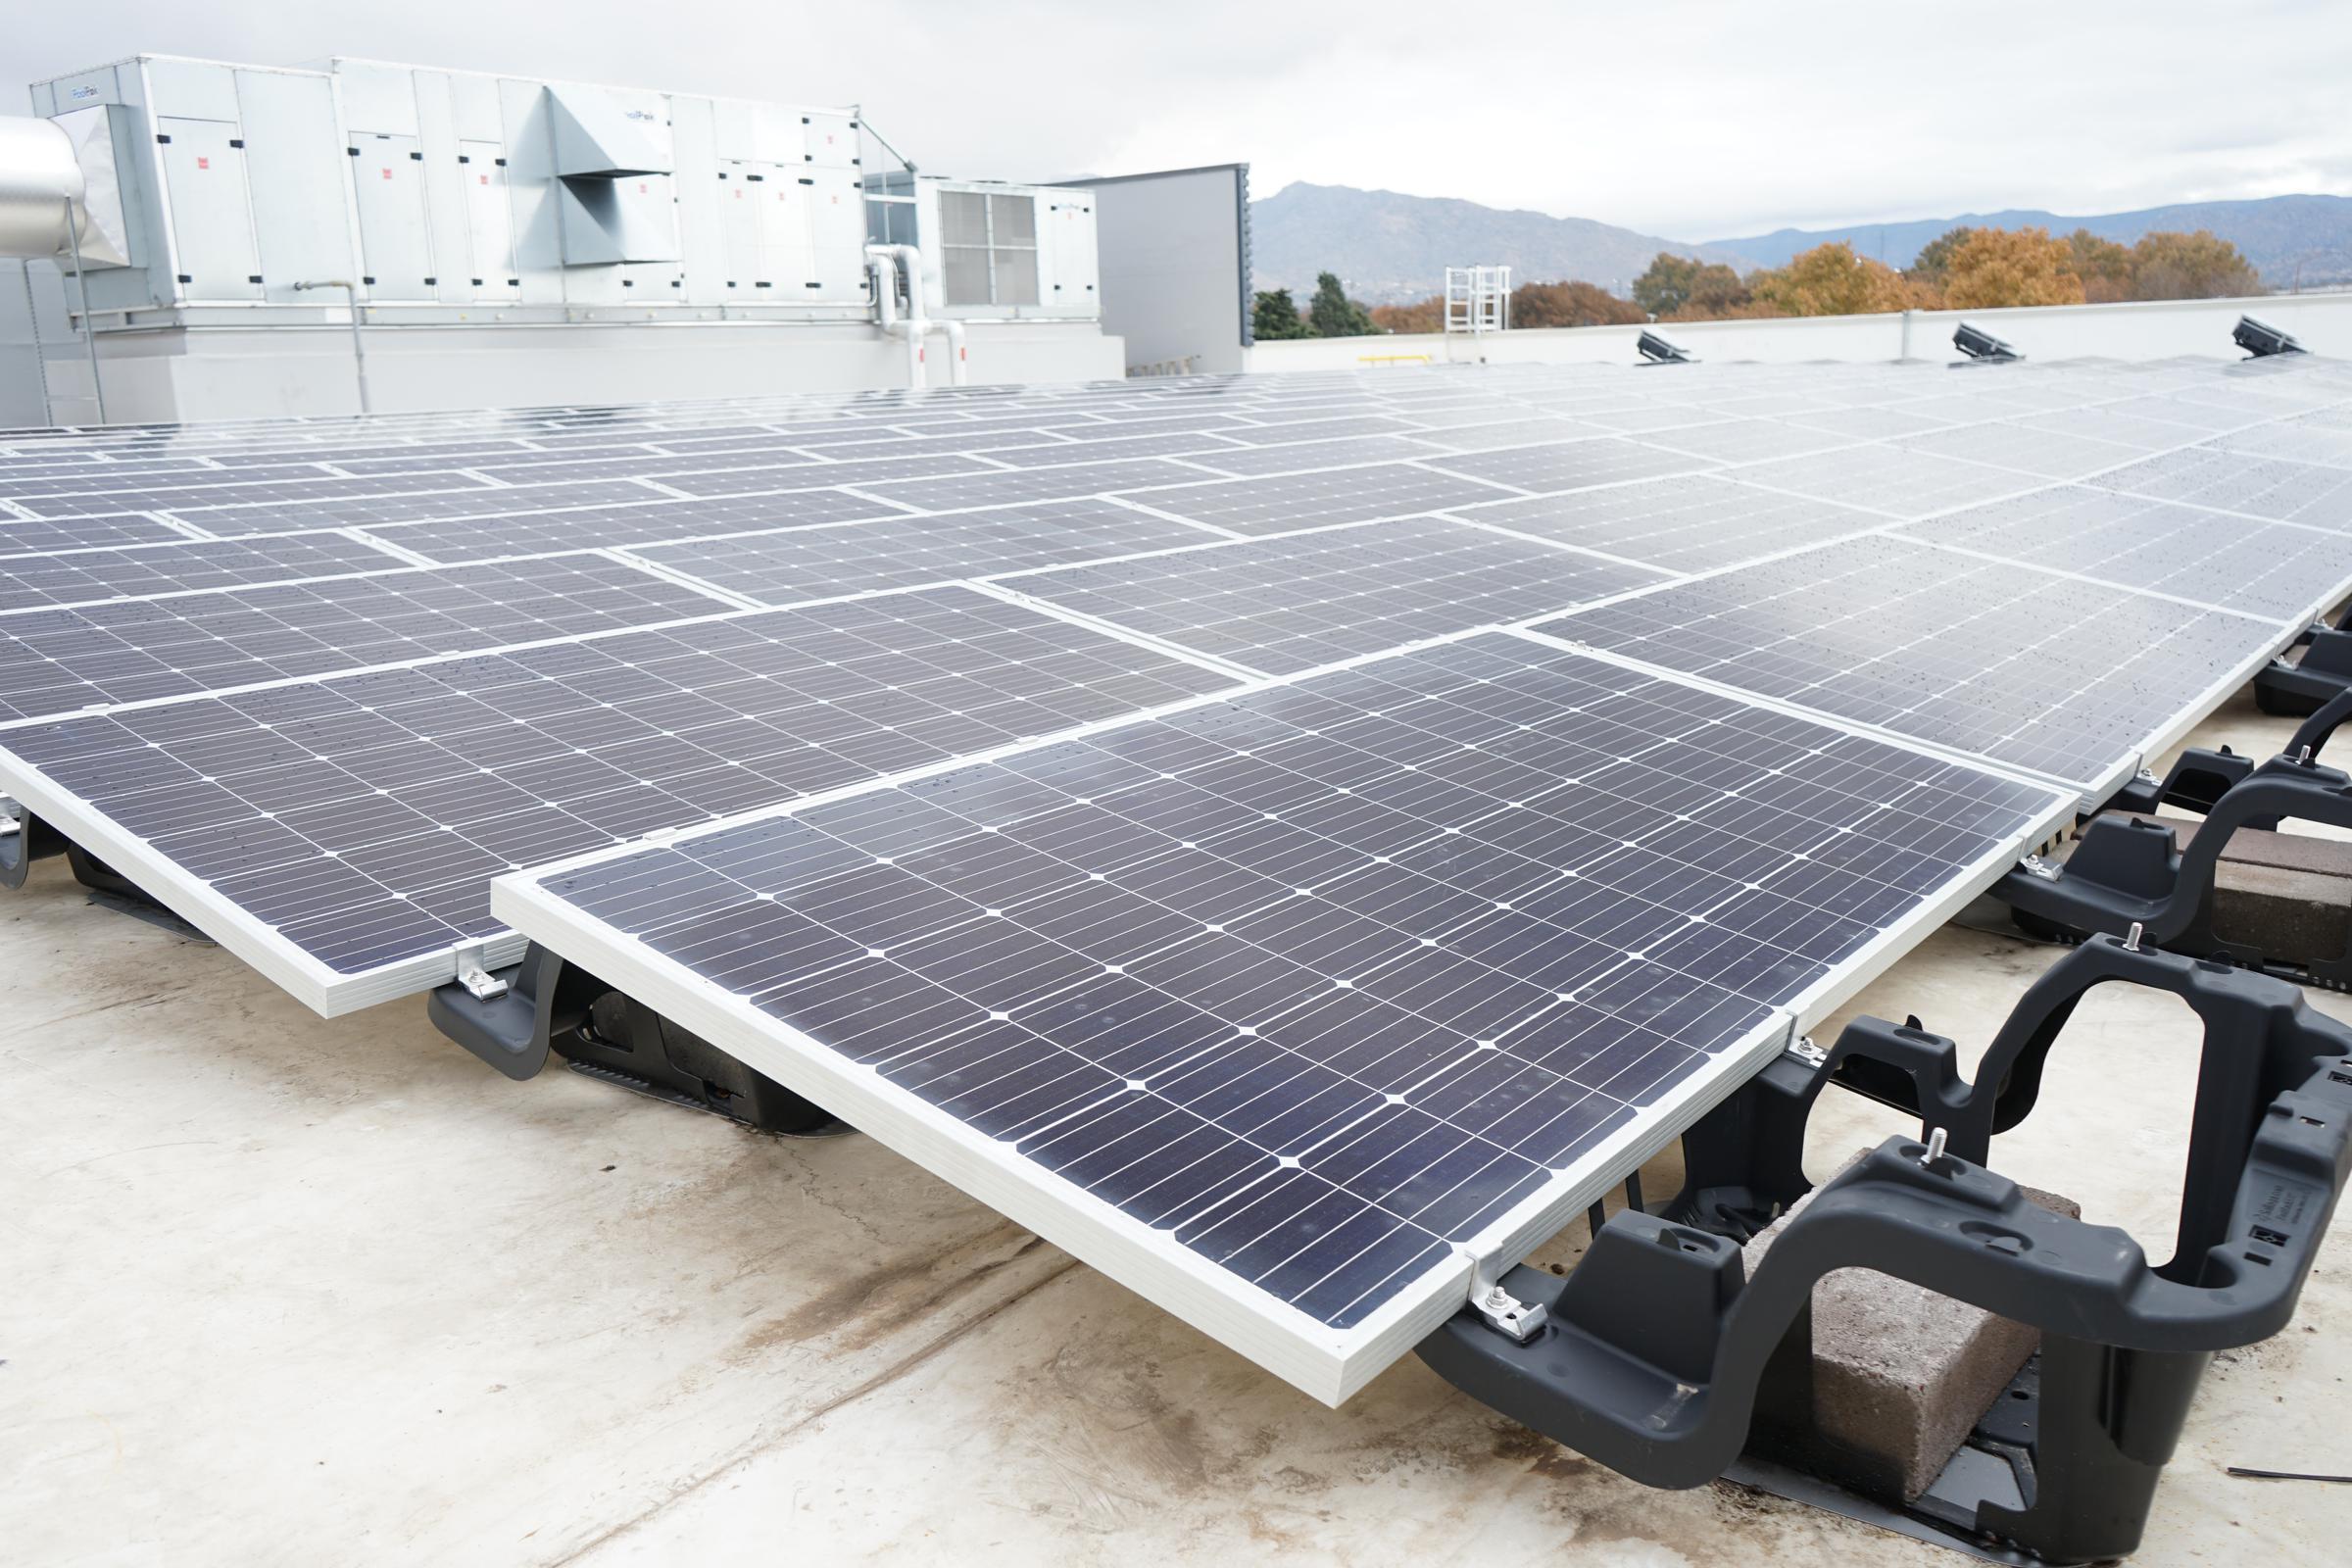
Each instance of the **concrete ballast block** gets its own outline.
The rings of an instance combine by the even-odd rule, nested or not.
[[[1831,1442],[1883,1463],[1906,1502],[1915,1501],[1939,1473],[1975,1425],[2038,1345],[2038,1331],[1915,1285],[1865,1269],[1842,1269],[1826,1276],[1815,1287],[1812,1301],[1815,1425]],[[1751,1278],[1779,1235],[1812,1200],[1810,1193],[1743,1247],[1744,1267]],[[2079,1204],[2053,1195],[2027,1188],[2028,1198],[2046,1209],[2079,1218]],[[1840,1174],[1869,1152],[1861,1150],[1839,1167]]]

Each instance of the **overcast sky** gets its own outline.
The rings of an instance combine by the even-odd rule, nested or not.
[[[1375,187],[1592,218],[1685,240],[2017,206],[2085,214],[2186,200],[2352,190],[2352,0],[2230,0],[1944,5],[1814,3],[1412,4],[1071,3],[1055,0],[868,0],[821,7],[747,0],[574,0],[525,7],[440,0],[204,0],[174,7],[157,0],[9,0],[0,39],[0,80],[24,82],[143,51],[289,65],[336,54],[808,103],[852,103],[929,172],[1026,180],[1246,160],[1261,197],[1296,179]]]

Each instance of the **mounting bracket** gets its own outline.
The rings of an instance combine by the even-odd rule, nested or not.
[[[518,1081],[536,1076],[553,1054],[580,1073],[667,1102],[719,1114],[765,1131],[809,1136],[845,1130],[831,1114],[534,943],[515,966],[487,972],[462,955],[458,977],[427,994],[427,1015],[436,1028],[508,1077]]]
[[[2352,828],[2352,776],[2318,762],[2318,753],[2352,712],[2352,690],[2324,704],[2296,732],[2286,753],[2257,765],[2231,752],[2189,752],[2179,760],[2163,783],[2145,791],[2128,786],[2117,800],[2127,810],[2144,812],[2166,804],[2202,811],[2206,819],[2182,847],[2170,826],[2127,813],[2096,815],[2082,828],[2074,851],[2062,865],[2028,859],[1989,890],[2012,908],[2021,925],[2034,934],[2068,938],[2090,932],[2121,934],[2137,924],[2154,945],[2201,956],[2215,956],[2300,981],[2341,988],[2352,985],[2352,953],[2275,953],[2216,928],[2216,875],[2227,843],[2240,830],[2274,832],[2287,819]]]
[[[1665,1215],[1628,1209],[1610,1217],[1578,1268],[1563,1279],[1522,1265],[1496,1283],[1546,1317],[1524,1341],[1495,1330],[1485,1313],[1467,1306],[1417,1348],[1440,1375],[1505,1414],[1650,1486],[1692,1488],[1749,1455],[1836,1479],[1926,1529],[2051,1563],[2092,1562],[2133,1550],[2210,1352],[2267,1339],[2289,1319],[2352,1163],[2352,1028],[2311,1011],[2296,988],[2267,976],[2097,936],[2055,965],[2022,999],[1970,1082],[1959,1077],[1957,1046],[1915,1026],[1863,1018],[1844,1029],[1819,1068],[1786,1054],[1685,1136],[1691,1183]],[[2201,1017],[2205,1032],[2175,1256],[2153,1268],[2129,1234],[2045,1210],[1984,1163],[1990,1139],[2031,1111],[2047,1054],[2083,993],[2110,981],[2176,994]],[[2042,1330],[2042,1350],[1924,1495],[1908,1504],[1814,1424],[1810,1306],[1816,1281],[1848,1267],[1867,1267]],[[1808,1190],[1799,1162],[1805,1118],[1830,1081],[1922,1115],[1922,1126],[1948,1129],[1940,1159],[1924,1140],[1892,1138],[1819,1190],[1747,1278],[1739,1242]]]

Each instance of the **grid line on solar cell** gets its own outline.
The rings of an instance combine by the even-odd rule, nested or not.
[[[1896,534],[2232,610],[2278,621],[2298,621],[2331,605],[2352,577],[2352,536],[2293,524],[2257,522],[2202,509],[2089,488],[2063,487],[1895,527]]]
[[[1565,616],[1539,628],[1548,634],[2089,787],[2135,760],[2141,748],[2166,725],[2279,640],[2279,629],[2220,611],[2201,611],[2020,565],[1961,555],[1880,535],[1845,541],[1675,584]]]
[[[0,714],[17,721],[103,705],[140,702],[712,614],[719,606],[711,596],[620,562],[581,555],[468,568],[408,569],[173,597],[114,601],[69,610],[34,610],[0,616]]]
[[[488,878],[497,872],[1150,708],[1230,684],[1226,678],[960,588],[802,610],[739,613],[541,647],[0,730],[6,757],[13,791],[64,825],[91,811],[329,969],[347,975],[489,935]]]
[[[1740,484],[1733,475],[1672,476],[1642,483],[1454,509],[1450,515],[1502,527],[1560,544],[1592,550],[1675,572],[1702,571],[1887,525],[1884,515]]]
[[[878,1081],[951,1118],[1044,1184],[1064,1183],[1324,1327],[1369,1322],[1578,1173],[1698,1090],[1715,1060],[1786,1023],[1777,1010],[2047,815],[2055,797],[2026,785],[1519,638],[1490,632],[585,865],[534,874],[543,890]]]
[[[1514,621],[1662,579],[1645,568],[1497,535],[1448,520],[1430,518],[1368,523],[1188,549],[1131,560],[1022,574],[1000,585],[1021,595],[1262,673],[1289,673],[1484,625]]]

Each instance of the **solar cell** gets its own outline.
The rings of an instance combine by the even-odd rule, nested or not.
[[[1689,580],[1567,615],[1543,627],[1556,636],[2068,781],[2095,794],[2119,781],[2182,715],[2213,707],[2282,640],[2278,625],[1889,537],[1863,537]]]
[[[1461,1302],[1473,1256],[1512,1260],[1789,1040],[1793,1024],[1859,983],[1886,933],[1935,916],[1986,880],[2068,808],[2064,795],[1508,634],[1487,632],[579,865],[501,880],[500,914],[1333,1403]]]

